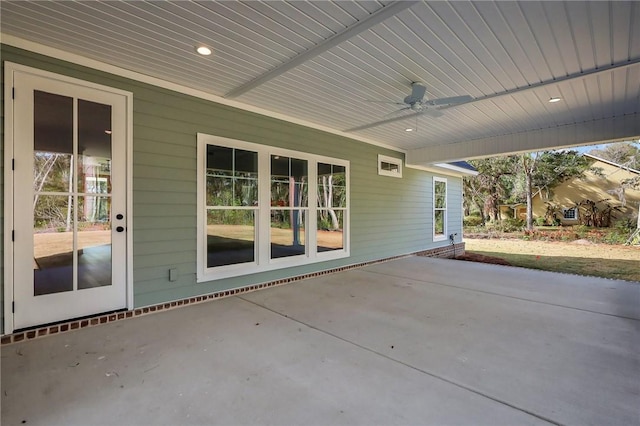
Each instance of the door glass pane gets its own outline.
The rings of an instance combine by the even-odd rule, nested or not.
[[[253,262],[255,258],[255,210],[236,209],[232,210],[207,210],[207,268],[240,263]]]
[[[271,259],[305,254],[305,223],[304,218],[305,214],[305,210],[271,210],[271,226],[270,230],[271,236]]]
[[[63,192],[71,191],[72,180],[73,130],[73,98],[62,96],[34,90],[34,191]]]
[[[73,222],[72,197],[60,195],[40,195],[36,194],[34,198],[33,238],[34,246],[34,295],[39,295],[69,291],[73,290]]]
[[[78,289],[112,285],[111,274],[112,257],[111,246],[111,198],[104,196],[79,196],[78,201],[77,249],[78,255]]]
[[[111,193],[111,132],[111,106],[79,99],[78,104],[78,189],[78,193],[97,193],[104,194]]]

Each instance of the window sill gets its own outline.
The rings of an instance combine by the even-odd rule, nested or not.
[[[304,255],[296,256],[292,256],[288,258],[278,258],[270,260],[268,264],[247,263],[230,265],[207,269],[203,272],[198,274],[196,282],[201,283],[242,276],[256,274],[300,266],[315,264],[337,259],[348,258],[351,254],[344,250],[334,250],[336,251],[321,252],[312,258]]]

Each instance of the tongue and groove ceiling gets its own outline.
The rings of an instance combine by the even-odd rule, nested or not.
[[[548,1],[507,2],[357,1],[232,2],[200,1],[4,1],[0,2],[2,42],[20,47],[29,41],[218,96],[221,101],[269,112],[375,144],[392,147],[407,153],[407,163],[418,165],[512,152],[635,138],[640,134],[640,2]],[[427,99],[467,95],[474,99],[462,104],[442,107],[444,115],[437,118],[409,110],[393,113],[403,106],[372,101],[404,102],[413,82],[424,82]],[[214,53],[206,58],[195,54],[195,45],[211,46]],[[561,102],[549,103],[551,97],[561,97]]]

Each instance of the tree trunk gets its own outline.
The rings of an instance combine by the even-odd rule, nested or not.
[[[475,202],[480,214],[481,218],[481,222],[482,226],[485,226],[486,222],[486,218],[484,208],[484,204],[481,200],[477,199],[476,198]]]
[[[59,154],[55,154],[46,160],[41,170],[37,170],[37,175],[34,179],[34,196],[33,207],[35,211],[39,196],[38,192],[41,191],[45,183],[59,156]]]
[[[338,230],[339,228],[339,223],[334,210],[330,208],[329,209],[328,211],[332,221],[332,230]],[[329,201],[328,207],[334,207],[332,206],[333,196],[333,189],[332,187],[333,183],[332,179],[333,175],[329,175],[328,180],[329,191],[328,198],[328,203]]]
[[[66,231],[69,232],[72,230],[72,209],[78,208],[75,206],[73,206],[73,196],[70,194],[73,192],[73,188],[74,172],[73,174],[74,168],[74,161],[73,155],[70,160],[69,173],[69,191],[70,195],[68,197],[67,213],[66,222]]]
[[[527,167],[525,158],[523,158],[523,167],[525,175],[525,182],[526,204],[526,230],[533,230],[533,223],[532,200],[532,171]]]

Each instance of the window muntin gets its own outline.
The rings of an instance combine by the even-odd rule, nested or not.
[[[348,161],[202,134],[198,134],[198,257],[197,282],[249,274],[345,257],[349,257],[349,211],[348,207],[349,167]],[[323,178],[327,187],[327,195],[320,201]]]
[[[271,259],[302,255],[306,255],[305,240],[305,220],[308,209],[308,160],[277,155],[271,155],[270,165],[271,181],[271,223],[270,227]]]
[[[447,180],[443,178],[434,177],[433,184],[433,204],[434,208],[433,223],[433,237],[434,241],[446,239],[447,227]]]
[[[257,152],[248,151],[220,146],[207,145],[207,204],[214,206],[255,206],[258,202]]]
[[[567,209],[563,209],[563,216],[565,220],[577,220],[577,208],[571,208]]]
[[[258,154],[255,152],[215,145],[207,145],[206,156],[206,262],[207,268],[234,264],[255,262],[255,241],[256,217],[258,210]]]
[[[318,186],[317,190],[318,198],[318,211],[316,229],[316,234],[317,248],[318,252],[323,252],[335,250],[340,250],[344,248],[344,219],[346,212],[347,201],[346,170],[345,166],[326,163],[318,163],[317,167],[317,176]]]

